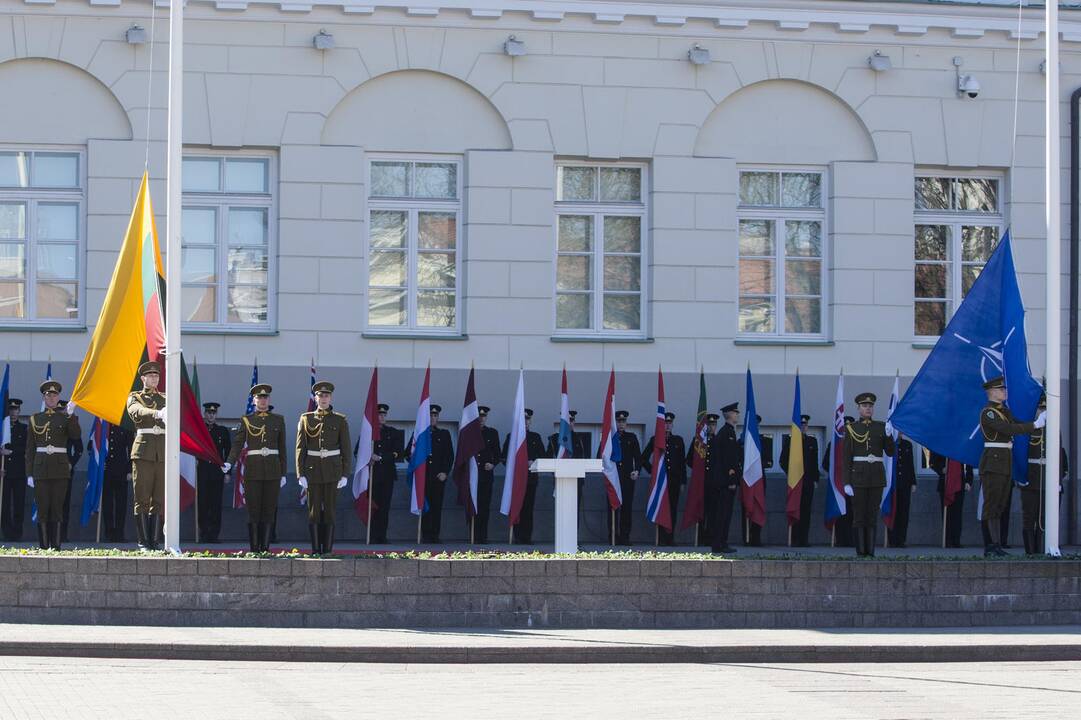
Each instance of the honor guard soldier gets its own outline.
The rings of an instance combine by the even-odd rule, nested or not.
[[[852,522],[851,501],[846,499],[846,506],[844,513],[834,520],[833,530],[835,545],[841,547],[853,547],[852,534]],[[820,467],[826,475],[828,483],[832,457],[832,440],[827,442]],[[845,426],[856,421],[854,417],[845,414],[843,421]]]
[[[616,463],[620,481],[622,504],[615,512],[617,520],[616,531],[616,544],[630,547],[636,482],[641,468],[641,448],[637,437],[626,429],[629,412],[625,410],[615,412],[616,428],[616,438],[620,445],[621,459]]]
[[[477,512],[474,518],[473,542],[482,544],[488,542],[488,526],[494,480],[494,469],[502,460],[501,450],[498,437],[498,431],[488,426],[487,421],[491,409],[487,406],[478,406],[478,412],[483,448],[476,458],[478,470],[477,501]]]
[[[855,401],[859,410],[859,420],[846,425],[842,458],[843,464],[844,491],[851,499],[851,513],[857,556],[874,556],[877,519],[886,482],[883,458],[884,454],[894,455],[895,449],[893,438],[887,432],[885,423],[873,419],[874,405],[877,399],[876,394],[865,392],[856,396]]]
[[[134,438],[133,432],[123,425],[110,424],[108,430],[108,451],[105,458],[102,493],[102,522],[105,539],[109,542],[118,543],[126,542],[125,527],[127,513],[128,487],[132,477],[131,455]]]
[[[673,532],[658,526],[658,544],[664,546],[674,546],[674,530],[682,484],[686,484],[686,447],[682,437],[673,433],[674,413],[665,412],[665,445],[664,460],[667,477],[667,489]],[[641,462],[642,469],[647,473],[652,474],[652,461],[656,438],[651,436],[644,449]]]
[[[1028,483],[1020,488],[1020,494],[1022,506],[1023,534],[1025,552],[1029,555],[1041,554],[1043,545],[1043,530],[1045,516],[1046,460],[1045,429],[1041,427],[1030,434],[1028,456]],[[1060,483],[1068,473],[1068,461],[1065,449],[1060,444]],[[1042,396],[1037,409],[1042,413],[1046,411],[1046,396]],[[1060,497],[1064,487],[1060,484]]]
[[[164,507],[165,406],[167,398],[157,390],[160,379],[160,365],[152,361],[141,364],[138,371],[144,390],[130,393],[127,402],[127,413],[136,428],[131,454],[134,509],[139,549],[159,550],[159,516]]]
[[[385,423],[389,409],[389,404],[379,403],[377,407],[380,423],[380,437],[373,442],[372,471],[370,475],[371,495],[374,505],[371,518],[371,543],[382,544],[387,543],[387,531],[394,484],[397,478],[397,463],[405,457],[404,444],[404,432]]]
[[[10,421],[10,430],[8,441],[0,450],[0,455],[3,459],[3,494],[0,500],[0,526],[4,540],[15,542],[22,540],[27,479],[26,450],[28,425],[18,422],[23,400],[11,397],[4,411]]]
[[[225,474],[221,466],[200,459],[197,464],[197,483],[199,530],[198,543],[216,543],[220,534],[222,511],[222,499]],[[214,402],[203,403],[204,419],[210,436],[221,457],[226,457],[230,449],[231,441],[228,429],[216,423],[220,403]]]
[[[800,418],[803,452],[803,462],[804,472],[801,487],[799,520],[794,524],[792,541],[793,547],[809,547],[809,532],[814,493],[820,478],[818,440],[809,431],[809,415],[803,414]],[[791,436],[787,434],[782,437],[782,447],[780,457],[780,466],[787,475],[790,452]]]
[[[227,459],[221,470],[226,473],[231,472],[246,444],[247,450],[244,462],[244,499],[248,514],[248,531],[250,552],[269,552],[272,526],[276,512],[280,490],[286,483],[287,466],[286,430],[284,416],[270,412],[269,401],[273,386],[264,383],[253,386],[250,391],[255,411],[243,417],[233,434],[231,447],[221,453]]]
[[[75,469],[85,450],[84,444],[80,436],[68,438],[67,449],[68,457],[71,468],[66,486],[63,504],[63,517],[61,525],[61,543],[68,543],[68,530],[70,518],[72,488]],[[68,401],[60,398],[57,405],[57,411],[66,412]]]
[[[987,381],[983,384],[989,403],[981,410],[980,425],[984,438],[984,447],[980,461],[979,469],[984,498],[982,518],[986,533],[985,556],[1002,556],[1009,555],[1002,548],[1002,541],[1000,519],[1007,506],[1008,498],[1012,490],[1012,436],[1029,434],[1044,427],[1046,420],[1046,412],[1042,410],[1034,422],[1019,422],[1005,404],[1008,396],[1005,379],[1001,376]]]
[[[568,419],[571,431],[571,444],[572,452],[568,457],[572,459],[590,459],[590,433],[575,432],[577,410],[568,410]],[[559,459],[559,432],[550,434],[546,450],[548,458]],[[582,509],[582,500],[585,478],[578,478],[577,507],[579,514]]]
[[[716,516],[716,507],[719,490],[719,477],[717,473],[718,466],[712,453],[715,446],[713,439],[715,437],[720,416],[714,413],[706,414],[706,421],[704,426],[705,442],[699,442],[696,435],[687,451],[686,466],[693,474],[694,460],[699,453],[704,472],[702,517],[696,531],[696,544],[712,544],[712,531]]]
[[[308,489],[308,509],[309,531],[313,554],[330,554],[333,548],[337,490],[345,487],[352,472],[349,430],[346,417],[332,410],[331,401],[335,385],[326,381],[318,381],[312,387],[317,406],[315,410],[301,414],[297,433],[295,462],[299,486]]]
[[[896,449],[896,486],[894,492],[894,501],[896,508],[894,519],[894,527],[887,529],[889,546],[895,548],[907,548],[907,531],[910,519],[911,495],[916,492],[917,484],[914,461],[913,445],[907,438],[899,434]]]
[[[25,454],[25,463],[29,473],[26,484],[35,490],[35,498],[38,509],[38,539],[40,548],[60,550],[61,545],[62,504],[71,469],[68,452],[68,442],[70,438],[81,437],[80,425],[73,413],[75,405],[70,405],[66,413],[58,411],[59,394],[62,389],[60,383],[50,380],[41,384],[40,388],[46,409],[31,416]]]
[[[521,509],[518,524],[513,527],[513,543],[518,544],[532,544],[535,499],[539,480],[539,473],[529,471],[527,477],[527,484]],[[524,421],[527,433],[525,441],[527,453],[527,460],[530,467],[535,460],[545,457],[545,451],[543,441],[540,434],[531,430],[533,414],[533,410],[529,408],[524,408]],[[508,434],[504,442],[501,457],[505,464],[509,445],[510,435]]]
[[[715,483],[717,487],[716,519],[712,535],[712,549],[714,553],[732,553],[737,551],[727,543],[734,502],[742,475],[742,453],[735,430],[735,425],[739,418],[738,402],[721,407],[721,412],[725,421],[724,425],[713,438],[713,456],[718,459]],[[710,479],[707,473],[707,484]]]
[[[446,481],[453,467],[454,454],[451,436],[448,430],[437,427],[442,408],[439,404],[431,403],[430,410],[431,454],[427,457],[426,472],[425,501],[429,508],[423,512],[421,523],[422,543],[435,544],[440,542],[441,520]],[[413,438],[411,438],[408,447],[413,447]]]

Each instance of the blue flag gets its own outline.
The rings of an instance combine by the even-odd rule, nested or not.
[[[84,494],[80,521],[82,526],[86,526],[89,522],[92,514],[100,511],[100,503],[102,491],[105,466],[105,460],[108,455],[108,423],[103,421],[99,418],[95,417],[87,447],[88,463],[86,487]]]
[[[892,416],[892,425],[930,450],[963,463],[978,466],[984,441],[979,422],[980,411],[987,401],[982,382],[1004,374],[1009,395],[1007,404],[1019,421],[1033,420],[1042,388],[1030,373],[1024,322],[1024,310],[1015,272],[1009,235],[1007,231],[908,389]],[[1028,438],[1019,437],[1014,440],[1014,478],[1026,482]]]

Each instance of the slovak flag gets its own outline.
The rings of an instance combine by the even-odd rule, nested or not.
[[[598,451],[598,458],[602,460],[602,470],[607,482],[606,488],[610,506],[613,511],[622,505],[621,488],[617,464],[622,460],[621,446],[616,435],[615,408],[615,376],[613,367],[611,372],[605,401],[602,424],[601,441]]]
[[[897,453],[896,448],[899,438],[899,433],[893,426],[891,420],[893,414],[899,403],[899,376],[895,376],[895,380],[891,394],[886,425],[886,431],[893,439],[895,450],[893,455],[885,453],[883,458],[886,481],[886,485],[881,503],[881,512],[884,519],[884,524],[890,529],[894,528],[897,504],[896,499],[896,493],[898,465],[896,461]]]
[[[659,369],[658,374],[658,394],[657,413],[653,443],[653,449],[651,482],[647,505],[647,519],[671,533],[673,524],[668,492],[668,481],[665,454],[667,441],[666,430],[666,410],[663,377]]]
[[[558,447],[556,459],[560,459],[573,457],[573,437],[570,424],[567,368],[564,364],[562,376],[559,431],[558,436]]]
[[[505,479],[500,512],[509,517],[509,524],[513,526],[518,524],[528,481],[528,456],[526,442],[524,387],[524,371],[520,369],[519,379],[515,399],[512,423],[508,440]]]
[[[826,528],[831,530],[838,518],[846,514],[847,502],[844,492],[845,481],[842,475],[843,446],[845,429],[844,412],[844,379],[843,374],[839,374],[835,406],[834,426],[831,443],[831,452],[829,470],[829,490],[827,494],[824,518]]]
[[[761,441],[759,431],[751,372],[748,366],[746,381],[746,421],[743,427],[743,480],[745,487],[742,497],[746,517],[756,525],[764,526],[766,517],[764,486],[764,473],[761,452]]]
[[[378,369],[374,367],[357,442],[356,459],[356,468],[352,481],[352,491],[355,511],[362,522],[367,523],[369,510],[371,462],[374,450],[373,438],[378,437],[380,430],[378,410]]]
[[[422,515],[426,505],[426,478],[427,462],[432,452],[432,443],[430,409],[430,363],[425,373],[417,414],[407,471],[410,488],[410,512],[415,515]]]

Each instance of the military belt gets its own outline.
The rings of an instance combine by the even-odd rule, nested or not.
[[[867,456],[859,456],[853,457],[853,461],[855,462],[876,463],[884,461],[880,456],[869,455]]]
[[[158,427],[154,427],[146,428],[137,428],[137,435],[161,435],[165,434],[165,428]]]
[[[1028,459],[1028,463],[1031,464],[1044,465],[1046,464],[1046,460],[1042,458],[1038,459]]]
[[[1008,442],[985,442],[984,445],[985,448],[1012,448],[1012,441]]]
[[[341,451],[337,449],[332,450],[322,449],[320,450],[308,450],[306,455],[313,457],[325,458],[339,455]]]
[[[42,453],[50,455],[55,454],[66,454],[67,450],[63,447],[53,446],[50,445],[46,446],[41,446],[36,448],[37,453]]]
[[[251,455],[262,455],[260,456],[278,455],[278,449],[264,448],[257,449],[249,449],[248,454]]]

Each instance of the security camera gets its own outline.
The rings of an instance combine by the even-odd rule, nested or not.
[[[977,79],[971,75],[964,75],[959,78],[958,85],[958,90],[959,94],[964,94],[973,99],[978,97],[981,87]]]

